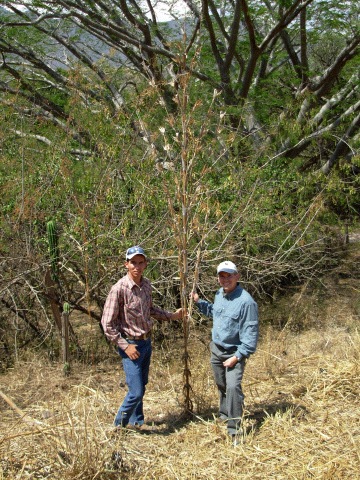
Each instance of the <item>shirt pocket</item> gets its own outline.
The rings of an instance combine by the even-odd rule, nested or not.
[[[218,325],[226,334],[231,336],[239,334],[239,316],[235,313],[223,311],[225,310],[221,308],[214,308],[214,313],[218,321]]]
[[[138,318],[141,313],[141,305],[136,301],[128,301],[130,302],[124,304],[124,308],[125,314],[128,319],[134,319]]]

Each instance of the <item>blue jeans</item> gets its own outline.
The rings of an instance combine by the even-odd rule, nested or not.
[[[136,344],[140,355],[139,359],[131,360],[124,351],[118,348],[118,352],[121,357],[125,374],[128,391],[126,396],[116,415],[114,422],[115,426],[125,426],[129,423],[133,425],[142,425],[144,422],[143,403],[143,399],[148,381],[149,372],[152,349],[151,339],[134,341],[128,340],[128,343]]]
[[[213,342],[210,343],[211,356],[211,364],[214,376],[215,382],[218,388],[220,404],[219,409],[219,417],[224,420],[227,420],[227,428],[230,435],[238,433],[240,429],[243,412],[244,396],[241,385],[246,359],[244,358],[232,368],[222,366],[223,362],[234,355],[234,352],[227,351]]]

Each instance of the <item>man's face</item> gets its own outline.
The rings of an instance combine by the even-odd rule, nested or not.
[[[237,273],[231,274],[227,272],[219,272],[218,276],[218,280],[225,293],[230,293],[236,288],[238,280],[239,280],[239,274]]]
[[[125,267],[126,267],[131,278],[137,283],[139,283],[141,279],[142,275],[144,271],[147,266],[147,262],[146,258],[142,255],[138,254],[140,255],[136,255],[129,260],[128,259],[125,263]]]

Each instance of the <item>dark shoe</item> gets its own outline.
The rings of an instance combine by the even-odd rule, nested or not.
[[[245,439],[244,436],[244,432],[241,430],[239,430],[237,434],[235,434],[231,435],[232,441],[232,443],[234,447],[244,444]]]

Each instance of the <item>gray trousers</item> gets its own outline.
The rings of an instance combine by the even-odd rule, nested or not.
[[[210,343],[211,359],[210,359],[215,381],[219,391],[220,404],[219,409],[219,418],[227,421],[228,434],[232,435],[238,433],[240,428],[243,412],[244,396],[242,390],[241,383],[246,362],[245,357],[232,368],[224,367],[223,362],[234,355],[234,352],[228,351],[213,342]]]

